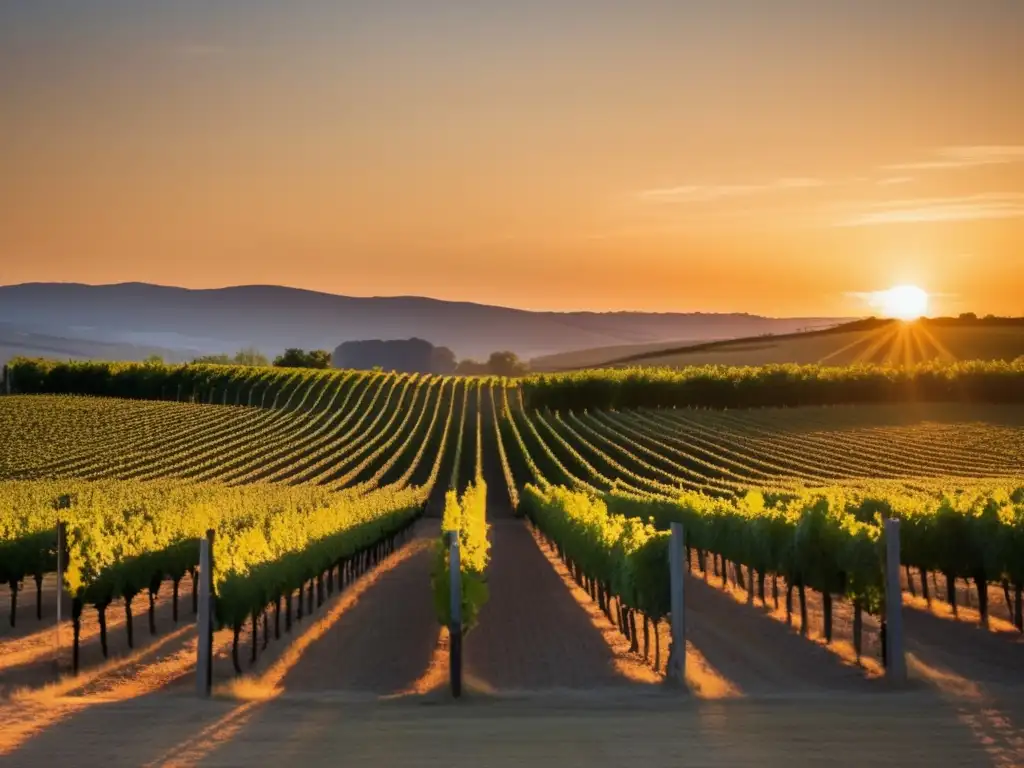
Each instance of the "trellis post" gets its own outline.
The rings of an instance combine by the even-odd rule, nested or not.
[[[885,522],[885,548],[886,558],[885,581],[885,625],[886,677],[895,684],[902,685],[907,680],[902,613],[902,587],[900,581],[900,520],[888,517]]]
[[[461,609],[462,605],[461,586],[461,569],[458,531],[447,531],[446,534],[449,556],[450,602],[450,623],[449,627],[450,645],[450,683],[452,695],[457,698],[461,696],[462,680],[462,622]]]
[[[214,604],[212,592],[212,549],[214,532],[210,529],[200,541],[198,580],[198,606],[199,612],[197,630],[198,637],[196,679],[196,691],[199,696],[205,698],[210,696],[212,688],[212,651],[213,615]]]
[[[681,523],[673,522],[670,529],[669,552],[670,593],[671,641],[667,670],[667,681],[685,685],[686,659],[684,580],[685,573],[684,552],[684,530]]]

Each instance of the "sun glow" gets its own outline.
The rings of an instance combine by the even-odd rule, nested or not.
[[[927,313],[929,304],[929,296],[927,292],[915,285],[900,285],[874,294],[872,303],[878,307],[886,317],[894,318],[908,321],[918,319]]]

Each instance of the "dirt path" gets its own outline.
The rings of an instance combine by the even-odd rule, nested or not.
[[[491,560],[488,567],[489,602],[482,609],[478,624],[465,639],[464,672],[468,691],[505,694],[527,691],[570,689],[645,688],[622,673],[619,655],[607,642],[589,611],[578,602],[538,546],[523,520],[514,517],[495,439],[484,440],[483,472],[488,486],[488,520],[491,527]],[[487,435],[494,435],[491,422],[484,422]],[[490,415],[490,403],[484,399],[485,414]]]
[[[1015,756],[979,739],[959,713],[932,696],[911,695],[707,702],[666,698],[627,710],[602,704],[552,705],[543,698],[492,702],[486,706],[382,704],[274,701],[256,705],[166,697],[96,707],[33,739],[3,760],[10,767],[47,765],[170,766],[338,765],[344,763],[390,766],[547,766],[600,768],[604,766],[786,766],[804,765],[857,766],[1013,765]]]
[[[488,570],[490,599],[481,612],[479,624],[465,640],[465,670],[468,684],[486,692],[499,692],[546,689],[595,689],[632,684],[616,669],[616,657],[584,609],[578,604],[540,550],[522,520],[500,517],[491,523],[492,557]]]
[[[301,657],[284,678],[282,685],[287,693],[307,693],[321,691],[357,691],[383,695],[424,692],[435,684],[428,679],[440,632],[434,609],[430,583],[430,573],[433,557],[433,544],[439,535],[439,523],[435,520],[421,520],[406,547],[412,551],[393,565],[385,561],[372,584]]]
[[[54,682],[71,671],[72,623],[66,618],[70,612],[69,604],[64,606],[64,619],[60,628],[60,651],[58,664],[56,618],[56,575],[50,574],[43,583],[43,620],[36,619],[35,584],[31,584],[31,605],[19,605],[17,626],[0,633],[0,693],[23,687],[35,687]],[[140,593],[132,600],[134,649],[140,651],[193,624],[191,579],[187,575],[179,584],[178,621],[173,621],[172,598],[172,585],[169,580],[162,585],[155,602],[156,636],[149,631],[148,593]],[[107,663],[102,654],[97,610],[87,605],[81,614],[80,665],[83,673]],[[132,654],[128,645],[124,601],[116,600],[107,608],[107,637],[109,658],[113,660]],[[9,614],[4,610],[2,617],[6,622]]]
[[[904,609],[904,619],[907,651],[917,662],[970,681],[982,687],[1024,686],[1024,638],[995,634],[980,626],[962,621],[951,621],[920,610]]]
[[[800,637],[797,632],[767,615],[756,607],[739,604],[730,596],[696,578],[688,577],[685,583],[686,605],[686,629],[688,639],[718,673],[728,680],[743,694],[788,693],[815,691],[871,691],[879,682],[867,679],[862,669],[849,665],[820,645]]]

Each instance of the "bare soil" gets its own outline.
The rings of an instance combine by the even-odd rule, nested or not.
[[[617,658],[584,608],[574,599],[559,576],[550,566],[522,521],[513,519],[496,519],[491,526],[491,560],[488,570],[489,601],[481,611],[478,625],[467,637],[465,643],[465,670],[468,682],[483,692],[506,692],[548,689],[595,689],[635,684],[617,668]]]
[[[783,766],[810,765],[857,766],[1016,765],[1013,747],[979,737],[957,709],[931,696],[909,695],[711,702],[659,699],[625,709],[620,706],[551,704],[546,698],[496,701],[486,706],[374,704],[276,700],[264,703],[199,702],[175,696],[92,708],[33,739],[3,763],[11,768],[47,765],[166,766],[340,765],[509,767],[516,766],[669,766]]]
[[[16,630],[0,636],[0,686],[32,689],[0,700],[0,758],[4,765],[256,765],[289,758],[311,765],[363,759],[386,765],[615,765],[639,760],[646,765],[792,765],[827,761],[839,765],[1024,765],[1024,644],[978,626],[913,608],[904,612],[912,686],[902,693],[820,641],[820,595],[808,592],[810,638],[800,636],[798,608],[791,628],[771,605],[749,604],[744,591],[696,573],[686,579],[687,689],[657,685],[661,678],[574,583],[556,556],[538,544],[525,523],[501,508],[492,521],[491,599],[465,644],[467,697],[454,703],[447,694],[446,637],[435,621],[429,579],[438,522],[423,519],[401,550],[294,626],[290,634],[263,647],[267,626],[261,623],[256,664],[249,666],[250,626],[241,638],[248,677],[231,684],[230,631],[215,635],[217,701],[198,701],[192,694],[196,642],[187,577],[182,583],[179,627],[170,622],[169,588],[162,588],[157,606],[158,636],[149,637],[145,594],[135,600],[135,651],[125,648],[123,606],[109,609],[112,660],[100,658],[93,610],[83,622],[83,673],[76,679],[61,678],[51,661],[52,628],[25,615]],[[668,653],[668,626],[661,622],[662,672]],[[848,619],[836,602],[837,645]]]
[[[48,574],[43,583],[42,619],[37,618],[35,583],[29,579],[19,596],[15,627],[10,626],[10,602],[4,599],[0,614],[0,694],[23,687],[36,687],[55,682],[72,671],[73,632],[70,620],[70,600],[64,598],[58,639],[56,574]],[[139,593],[132,601],[134,651],[143,650],[153,643],[166,639],[167,634],[189,626],[195,621],[192,605],[192,586],[190,577],[186,575],[179,584],[178,620],[173,619],[172,584],[169,580],[162,584],[155,602],[155,635],[150,632],[148,592]],[[85,606],[81,619],[79,661],[81,671],[91,669],[130,653],[124,600],[112,602],[106,611],[108,659],[104,659],[100,639],[98,613],[93,606]]]
[[[437,520],[421,520],[408,544],[408,556],[392,568],[386,561],[372,584],[304,654],[288,672],[281,683],[286,692],[359,691],[382,695],[395,695],[418,690],[418,682],[428,673],[439,638],[440,630],[434,609],[430,580],[430,572],[434,554],[433,545],[441,533]]]

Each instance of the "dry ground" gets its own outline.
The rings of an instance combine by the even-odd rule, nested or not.
[[[137,608],[136,629],[143,646],[102,666],[94,656],[79,679],[51,682],[54,673],[40,674],[26,691],[0,701],[0,765],[258,765],[289,758],[311,765],[366,759],[385,765],[620,765],[624,763],[716,765],[886,764],[891,765],[1024,765],[1024,659],[1021,644],[968,624],[917,611],[906,611],[911,684],[906,691],[891,691],[887,684],[788,627],[769,612],[700,579],[688,579],[688,692],[663,686],[549,552],[537,546],[524,524],[506,515],[494,516],[491,600],[466,643],[467,696],[458,703],[448,698],[444,645],[430,602],[429,571],[437,521],[423,520],[407,544],[378,568],[297,624],[284,640],[271,641],[245,679],[231,683],[230,632],[216,636],[218,697],[205,703],[192,696],[195,629],[184,623],[176,631],[159,611],[162,635],[149,639],[143,607]],[[27,626],[0,639],[0,660],[15,646],[48,630]],[[20,663],[0,669],[0,684],[23,671]],[[182,611],[191,618],[187,592]]]
[[[717,766],[882,765],[903,766],[1014,765],[1001,746],[980,740],[952,707],[930,696],[897,694],[873,697],[697,702],[671,697],[614,702],[614,706],[556,703],[540,698],[440,706],[278,700],[254,705],[171,697],[98,707],[33,740],[3,763],[12,766],[64,765],[145,766],[205,765],[214,766],[294,765],[459,766],[588,766],[642,765],[648,768],[671,765]]]

